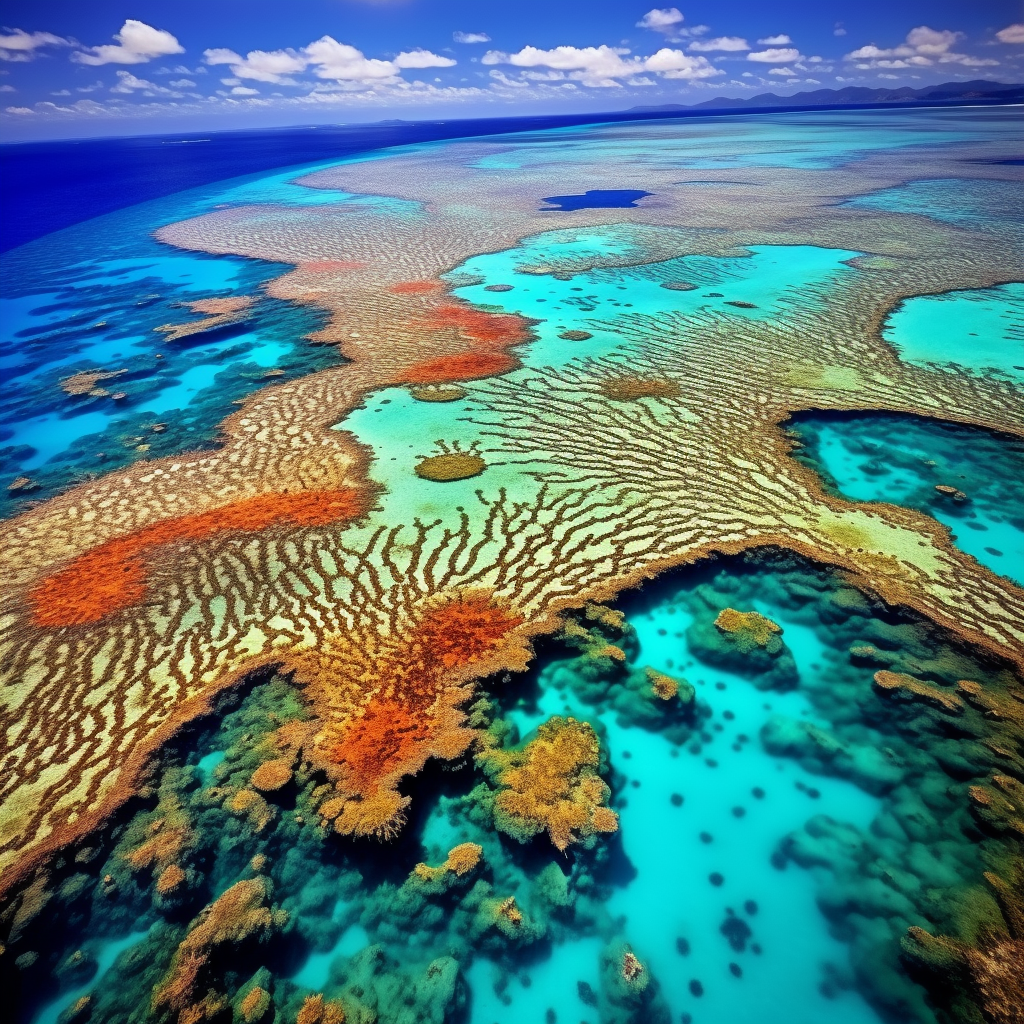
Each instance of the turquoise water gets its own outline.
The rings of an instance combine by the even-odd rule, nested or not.
[[[952,364],[979,374],[997,374],[1024,384],[1024,283],[1013,283],[986,289],[957,291],[938,295],[916,296],[901,303],[887,319],[882,330],[883,337],[893,345],[904,360],[919,364]]]
[[[61,1014],[83,996],[94,993],[98,985],[109,984],[108,974],[118,958],[122,953],[138,945],[147,937],[147,931],[136,931],[120,938],[104,940],[92,943],[92,954],[96,967],[90,981],[64,992],[41,1007],[34,1019],[34,1024],[57,1024]]]
[[[790,430],[805,446],[795,454],[822,475],[829,486],[844,497],[858,501],[881,501],[915,508],[930,515],[951,529],[956,545],[988,568],[1024,586],[1024,441],[995,436],[985,431],[917,418],[877,414],[831,417],[821,414],[801,414],[793,418]],[[936,486],[951,486],[962,492],[959,500],[936,491]]]
[[[770,719],[784,717],[827,727],[803,692],[765,693],[736,673],[708,669],[696,660],[682,639],[695,618],[684,605],[667,600],[628,618],[639,639],[638,663],[691,681],[711,711],[711,725],[697,751],[681,750],[662,737],[618,723],[612,711],[596,716],[605,725],[613,768],[623,776],[620,816],[624,852],[637,875],[614,892],[607,909],[622,920],[633,949],[658,977],[674,1018],[686,1011],[699,1020],[760,1024],[813,1024],[824,1019],[845,1024],[875,1024],[880,1018],[860,996],[847,990],[829,999],[819,991],[827,973],[849,974],[847,948],[829,934],[828,923],[815,906],[815,882],[807,873],[773,867],[773,853],[787,833],[802,826],[812,813],[828,814],[865,831],[879,810],[879,801],[847,781],[820,777],[765,751],[756,738]],[[549,684],[529,712],[515,711],[509,715],[524,734],[555,713],[590,718],[593,712],[567,692]],[[826,649],[813,628],[787,623],[784,635],[802,677],[822,672]],[[588,980],[596,971],[592,947],[576,943],[553,951],[554,976]],[[523,1019],[521,1005],[534,1009],[542,1003],[514,988],[513,1004],[499,1011],[487,994],[473,1024],[512,1024]],[[559,1019],[575,1020],[578,996],[573,985],[563,982],[564,1001],[557,1002],[558,986],[546,994]],[[731,915],[740,918],[752,932],[743,950],[734,949],[720,929]],[[771,603],[760,602],[755,609],[780,622],[785,618]],[[715,872],[725,880],[717,887],[708,880]],[[694,996],[690,982],[699,981],[703,994]],[[685,956],[679,952],[678,938],[689,944]],[[479,966],[468,980],[484,980]],[[684,798],[680,808],[672,804],[673,793]],[[753,900],[753,914],[743,907]]]
[[[0,297],[0,377],[6,389],[0,424],[0,515],[16,513],[24,499],[35,501],[51,497],[89,474],[116,469],[142,458],[154,458],[216,444],[218,423],[246,396],[266,384],[267,370],[283,370],[285,380],[338,363],[332,347],[310,345],[304,338],[323,324],[315,311],[265,296],[262,285],[288,268],[260,261],[200,255],[173,255],[142,233],[133,240],[137,255],[70,259],[61,273],[62,288]],[[179,303],[224,295],[249,295],[258,300],[238,323],[168,342],[157,326],[201,319]],[[61,379],[82,371],[114,372],[118,375],[97,383],[107,396],[69,395],[61,389]],[[25,247],[28,262],[41,273],[60,241],[50,237]],[[25,475],[33,481],[30,489],[9,492],[6,485]]]
[[[1012,182],[952,178],[944,179],[911,181],[847,200],[844,204],[852,207],[926,216],[951,223],[977,227],[998,222],[1002,226],[1024,223],[1024,217],[1019,198],[1019,185]]]

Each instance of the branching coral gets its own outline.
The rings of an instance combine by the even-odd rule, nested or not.
[[[475,737],[460,709],[472,692],[460,683],[458,675],[502,649],[510,649],[523,618],[485,591],[461,591],[427,603],[399,635],[389,639],[378,649],[351,650],[347,671],[379,672],[386,665],[380,688],[368,697],[360,690],[355,690],[356,706],[328,726],[317,739],[313,758],[336,778],[336,793],[321,804],[320,813],[339,833],[385,837],[400,829],[407,800],[395,788],[400,777],[418,772],[430,755],[450,759],[462,754]],[[311,671],[302,666],[300,676]]]
[[[478,755],[478,760],[498,788],[493,806],[495,826],[522,842],[545,830],[558,850],[565,851],[570,844],[585,840],[598,833],[615,832],[618,827],[618,816],[605,805],[610,792],[598,773],[600,762],[600,743],[592,727],[575,719],[554,717],[539,727],[536,737],[520,749],[490,749]]]
[[[351,488],[339,490],[260,494],[205,512],[163,520],[132,535],[110,540],[78,556],[60,571],[37,584],[27,595],[35,623],[42,626],[71,626],[97,622],[116,611],[138,604],[145,599],[148,573],[145,556],[158,547],[182,541],[200,541],[225,533],[262,531],[275,524],[302,527],[349,521],[363,515],[368,508],[366,492]]]
[[[202,911],[191,923],[185,937],[178,946],[167,974],[153,995],[153,1008],[187,1013],[196,1004],[203,973],[214,949],[222,945],[235,945],[249,939],[263,940],[285,924],[288,916],[286,911],[265,905],[271,894],[271,883],[265,876],[238,882]]]

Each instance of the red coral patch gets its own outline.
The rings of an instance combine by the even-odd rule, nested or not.
[[[261,494],[206,511],[165,520],[144,528],[134,534],[106,542],[74,559],[68,566],[38,583],[27,595],[35,625],[50,627],[77,625],[99,621],[108,614],[139,603],[145,597],[148,572],[143,555],[164,544],[186,540],[199,540],[227,532],[257,532],[277,523],[298,526],[317,526],[356,518],[366,512],[365,495],[352,487],[335,490]]]
[[[500,352],[483,352],[470,351],[424,361],[413,365],[401,375],[405,382],[419,384],[429,384],[468,380],[505,373],[519,365],[515,358]]]
[[[422,322],[425,328],[431,330],[455,329],[478,344],[488,348],[504,348],[525,342],[530,339],[529,322],[517,314],[499,314],[455,303],[443,303]]]
[[[362,792],[369,792],[376,788],[378,782],[400,770],[414,755],[418,746],[429,738],[430,732],[421,709],[412,712],[403,704],[393,700],[384,699],[369,702],[363,716],[348,722],[339,741],[327,751],[328,758],[336,764],[347,764],[353,775],[352,783]]]
[[[424,658],[438,662],[447,669],[467,666],[479,660],[498,646],[510,632],[524,621],[522,616],[511,613],[482,595],[471,595],[430,609],[415,627],[415,639],[424,651]]]
[[[426,294],[438,291],[443,287],[441,282],[429,280],[420,280],[416,281],[400,282],[394,285],[389,289],[391,293],[398,295],[411,294]]]

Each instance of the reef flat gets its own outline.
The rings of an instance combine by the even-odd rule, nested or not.
[[[11,518],[0,537],[8,578],[2,594],[5,734],[0,825],[0,879],[15,940],[44,917],[62,869],[98,827],[119,851],[82,859],[151,874],[117,923],[139,939],[138,972],[157,1019],[214,1019],[230,1005],[242,1019],[369,1020],[362,1012],[400,1021],[383,990],[412,985],[418,1019],[459,1019],[474,942],[504,972],[528,945],[598,938],[599,968],[578,997],[604,1020],[658,1020],[683,997],[651,974],[651,955],[612,921],[614,838],[629,828],[605,747],[614,725],[579,708],[519,727],[495,712],[504,673],[524,673],[548,633],[580,650],[581,702],[684,744],[700,731],[704,705],[668,665],[635,666],[622,613],[598,603],[680,566],[772,548],[841,574],[844,607],[930,631],[913,655],[882,657],[872,642],[843,637],[868,672],[869,715],[912,707],[916,729],[957,736],[936,769],[964,784],[956,795],[959,868],[942,883],[983,892],[985,926],[914,904],[882,936],[864,937],[837,911],[841,936],[896,973],[888,991],[873,990],[868,966],[836,978],[906,1020],[929,1020],[928,965],[957,962],[959,1020],[995,1019],[1020,996],[984,972],[1021,941],[1012,890],[1020,854],[1020,673],[1024,666],[1024,595],[1015,583],[958,546],[942,522],[913,506],[857,500],[795,457],[785,423],[805,409],[913,416],[1022,437],[1024,407],[1011,362],[908,358],[883,333],[921,297],[973,290],[998,306],[1024,274],[1020,217],[938,214],[890,199],[906,182],[975,179],[994,192],[1020,179],[1008,112],[916,111],[831,115],[611,125],[411,148],[244,187],[233,202],[154,226],[161,246],[291,268],[264,284],[258,299],[224,287],[189,299],[195,320],[154,325],[168,340],[232,325],[266,300],[317,312],[323,322],[311,340],[345,362],[257,389],[225,420],[211,449],[139,461],[82,483]],[[349,862],[369,839],[389,842],[404,927],[359,911],[371,952],[305,995],[287,979],[288,949],[245,978],[226,965],[236,944],[275,945],[312,910],[290,908],[270,831],[280,815],[295,824],[341,900],[358,887]],[[693,656],[785,692],[802,679],[774,621],[746,597],[687,635]],[[231,740],[245,769],[225,787],[208,786],[186,745],[172,771],[153,757],[174,736],[211,717],[255,673],[274,673],[258,701],[261,739]],[[765,748],[880,795],[892,776],[851,742],[767,723],[759,736]],[[452,795],[451,817],[474,821],[415,866],[401,852],[423,826],[416,793],[443,763],[476,765],[473,794]],[[469,945],[429,960],[424,980],[400,982],[403,945],[432,899]],[[582,906],[546,866],[532,875],[517,846],[578,855]],[[244,856],[215,857],[191,816],[242,822]],[[570,180],[572,196],[628,193],[629,205],[540,204]],[[120,365],[81,369],[73,389],[109,387]],[[77,884],[81,893],[123,888],[117,868]],[[818,864],[796,838],[778,856]],[[878,642],[885,652],[910,642],[910,628]],[[96,1019],[117,1019],[122,1010],[99,1000]],[[960,190],[930,191],[955,208]],[[857,874],[835,854],[830,870]]]

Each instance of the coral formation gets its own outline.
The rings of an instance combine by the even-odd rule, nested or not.
[[[437,444],[442,453],[435,455],[421,458],[414,468],[416,475],[422,478],[438,482],[449,482],[477,476],[487,468],[487,462],[472,448],[467,451],[463,451],[458,441],[451,445],[439,440]]]
[[[615,832],[618,827],[617,815],[604,804],[611,792],[598,773],[601,763],[600,742],[591,725],[574,719],[554,717],[538,727],[537,736],[518,749],[491,748],[476,756],[496,787],[493,804],[495,826],[523,843],[544,830],[558,850],[565,851],[570,844],[587,840],[599,833]]]
[[[457,401],[465,397],[468,393],[466,389],[457,385],[432,384],[412,387],[408,390],[414,399],[419,401],[444,403],[445,402]]]
[[[746,654],[760,648],[772,655],[782,650],[782,629],[775,623],[756,612],[740,612],[729,607],[721,611],[715,620],[715,627],[730,638],[740,652]]]
[[[201,541],[220,534],[263,531],[274,525],[309,527],[355,519],[367,512],[367,494],[350,488],[341,490],[259,494],[205,512],[164,520],[128,536],[108,541],[73,559],[65,568],[39,582],[27,595],[35,624],[48,627],[72,626],[94,623],[119,610],[136,605],[146,598],[148,573],[146,558],[154,549],[184,541]]]
[[[672,380],[630,375],[626,376],[608,378],[601,384],[601,392],[610,399],[621,402],[638,400],[644,398],[678,398],[681,393],[680,385]]]

